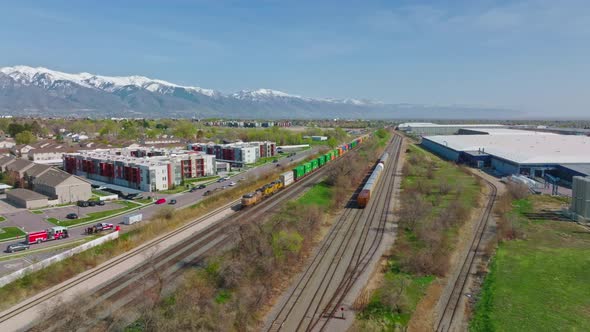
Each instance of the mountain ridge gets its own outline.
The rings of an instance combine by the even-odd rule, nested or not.
[[[87,116],[91,114],[95,117],[119,115],[153,117],[221,117],[244,118],[431,118],[489,118],[514,114],[513,111],[492,108],[418,105],[408,104],[388,104],[362,99],[310,98],[270,89],[242,90],[227,94],[215,90],[192,86],[184,86],[162,80],[137,75],[127,76],[104,76],[85,72],[74,74],[57,71],[42,67],[33,67],[20,65],[0,68],[0,113],[39,116]]]

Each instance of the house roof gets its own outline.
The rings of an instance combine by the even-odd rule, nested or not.
[[[44,195],[38,193],[27,189],[23,189],[17,188],[18,189],[13,189],[7,192],[7,196],[9,197],[13,197],[26,201],[36,200],[43,199],[47,199],[48,197]]]
[[[17,159],[13,156],[4,156],[0,158],[0,165],[5,165],[12,162],[16,160]]]
[[[29,168],[34,165],[34,163],[28,160],[18,158],[20,159],[13,160],[15,161],[6,166],[8,170],[15,171],[20,171],[25,170]]]
[[[40,164],[36,164],[24,172],[26,173],[25,174],[30,177],[34,177],[38,176],[48,170],[52,168],[52,166]]]
[[[36,185],[40,184],[42,185],[46,185],[51,187],[55,187],[59,185],[65,181],[69,179],[74,179],[81,182],[88,182],[79,178],[64,171],[54,168],[53,168],[38,176],[34,181],[33,179],[33,184]]]

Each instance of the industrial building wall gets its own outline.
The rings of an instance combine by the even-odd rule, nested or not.
[[[590,219],[590,177],[581,177],[577,176],[573,178],[572,193],[572,199],[571,210],[578,215],[586,219]]]
[[[426,138],[423,138],[421,144],[424,148],[433,153],[441,157],[441,158],[453,161],[458,161],[460,153],[447,147],[441,145],[435,142],[431,141]]]
[[[512,174],[519,174],[519,166],[515,164],[493,157],[492,156],[491,165],[493,169],[494,169],[501,174],[509,175]]]

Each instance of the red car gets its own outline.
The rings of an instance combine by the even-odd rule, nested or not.
[[[159,199],[154,203],[157,204],[162,204],[166,203],[166,199],[165,198],[161,198]]]

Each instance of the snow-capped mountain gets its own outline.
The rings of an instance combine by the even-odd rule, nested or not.
[[[271,118],[368,118],[419,117],[431,112],[435,109],[427,106],[415,105],[401,114],[398,107],[362,99],[314,99],[270,89],[244,90],[226,95],[218,91],[199,87],[177,85],[166,81],[139,76],[104,76],[87,73],[71,74],[40,67],[14,66],[0,68],[0,114],[59,116],[104,116],[119,115],[154,117],[194,117]],[[437,107],[445,112],[435,115],[443,118],[454,112],[459,117],[480,117],[485,109],[459,108],[453,110]],[[498,110],[493,111],[485,115],[498,116]]]

